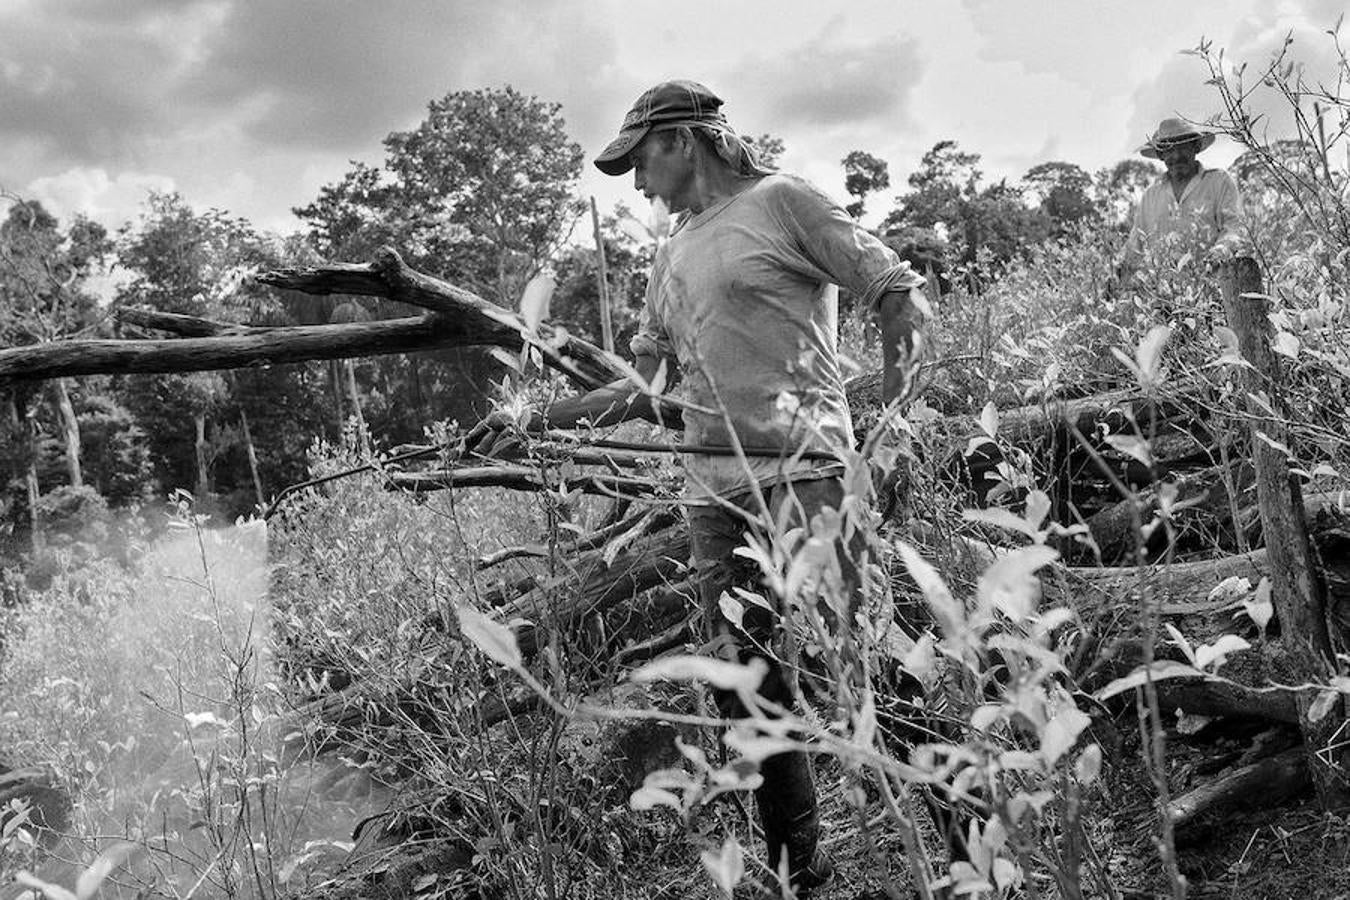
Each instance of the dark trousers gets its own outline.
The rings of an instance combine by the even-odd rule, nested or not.
[[[767,542],[760,518],[762,510],[750,494],[729,500],[730,506],[694,506],[688,510],[691,546],[708,637],[730,642],[741,662],[760,657],[769,668],[758,693],[766,700],[788,709],[794,704],[797,672],[784,667],[781,600],[763,588],[763,574],[757,563],[733,552],[745,544],[747,533]],[[767,864],[776,872],[785,854],[790,875],[802,872],[811,864],[819,839],[820,827],[816,790],[810,758],[804,751],[792,751],[768,757],[759,766],[763,783],[754,793],[767,848]],[[813,574],[818,583],[815,606],[835,643],[834,663],[844,676],[835,690],[846,691],[863,683],[863,667],[848,633],[862,596],[864,568],[870,554],[867,536],[861,529],[836,537],[832,553],[822,554],[820,566]],[[894,665],[871,675],[878,694],[878,718],[893,744],[904,754],[912,745],[942,738],[943,727],[906,711],[924,690],[915,679]],[[783,483],[763,491],[763,505],[780,532],[811,524],[817,515],[838,509],[845,493],[839,477]],[[946,836],[955,858],[966,858],[963,816],[943,802],[926,795],[935,826]],[[744,602],[742,627],[736,630],[720,611],[719,598],[736,587],[761,592],[773,610]],[[731,720],[747,715],[735,692],[714,691],[720,715]],[[927,617],[923,610],[901,610],[902,624],[917,636]]]
[[[729,502],[746,513],[720,506],[695,506],[688,511],[692,551],[705,621],[709,624],[709,637],[731,642],[741,662],[760,657],[769,667],[759,692],[764,699],[789,709],[794,704],[796,674],[783,666],[780,600],[762,589],[763,575],[756,563],[732,552],[745,544],[748,531],[767,541],[755,501],[748,493]],[[789,874],[805,871],[814,857],[820,830],[815,783],[810,760],[806,752],[794,751],[770,756],[761,763],[762,785],[754,792],[767,847],[767,864],[777,872],[785,853]],[[865,535],[858,533],[823,559],[814,577],[827,584],[818,594],[834,598],[836,605],[818,610],[843,642],[861,590],[858,564],[866,552]],[[844,492],[839,478],[822,478],[780,484],[763,491],[764,506],[780,531],[809,525],[820,512],[839,507]],[[745,611],[741,629],[734,629],[719,609],[720,597],[734,587],[763,592],[773,611],[742,601]],[[727,718],[745,717],[746,711],[734,693],[718,691],[714,695],[721,715]]]

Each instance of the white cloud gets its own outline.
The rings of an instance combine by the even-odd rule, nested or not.
[[[384,135],[417,125],[429,101],[452,91],[505,85],[560,103],[571,135],[590,156],[609,138],[633,98],[652,83],[675,76],[701,79],[724,95],[732,123],[749,133],[772,132],[786,140],[785,165],[842,194],[840,159],[853,148],[887,159],[898,186],[931,144],[950,137],[983,156],[991,177],[1013,177],[1052,155],[1093,169],[1127,155],[1162,117],[1180,110],[1199,118],[1213,111],[1194,61],[1176,54],[1208,33],[1253,60],[1292,25],[1313,37],[1344,9],[1344,0],[1140,0],[1127,5],[1056,0],[852,0],[847,4],[800,0],[689,0],[662,7],[611,0],[500,0],[494,4],[429,0],[270,2],[240,0],[0,0],[0,182],[10,189],[40,185],[52,205],[114,219],[135,212],[147,188],[177,188],[194,207],[219,206],[272,230],[298,227],[288,209],[311,202],[321,185],[340,178],[350,159],[380,162]],[[629,180],[602,178],[587,164],[582,186],[607,208],[619,199],[639,203]]]
[[[1296,18],[1288,14],[1246,18],[1239,22],[1227,39],[1215,39],[1211,49],[1215,58],[1222,49],[1223,61],[1216,71],[1234,85],[1238,83],[1237,69],[1246,66],[1240,77],[1244,88],[1254,88],[1245,104],[1246,113],[1258,117],[1257,136],[1271,140],[1292,135],[1292,106],[1275,88],[1259,85],[1262,74],[1283,49],[1285,60],[1301,67],[1308,85],[1334,84],[1339,62],[1332,40],[1321,26],[1309,24],[1300,12]],[[1133,95],[1133,109],[1129,121],[1132,135],[1141,143],[1163,117],[1178,116],[1200,123],[1222,117],[1227,113],[1218,90],[1207,82],[1214,75],[1204,60],[1192,55],[1179,55],[1168,62],[1154,78],[1140,85]]]
[[[82,214],[112,230],[136,216],[149,191],[170,192],[175,190],[175,180],[168,175],[136,172],[122,172],[112,176],[102,167],[74,167],[56,175],[40,177],[31,181],[22,193],[27,198],[39,201],[62,222],[67,222],[77,214]]]

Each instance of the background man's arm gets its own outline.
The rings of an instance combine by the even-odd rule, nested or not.
[[[1242,215],[1240,196],[1235,182],[1226,173],[1222,173],[1224,177],[1216,198],[1215,221],[1218,236],[1206,255],[1209,262],[1224,262],[1232,259],[1244,242],[1240,230]]]
[[[1126,279],[1133,271],[1142,257],[1146,232],[1144,227],[1143,198],[1141,198],[1130,215],[1130,230],[1123,248],[1116,260],[1112,273],[1117,282]]]

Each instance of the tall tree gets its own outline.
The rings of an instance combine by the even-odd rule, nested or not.
[[[566,240],[583,207],[574,193],[584,159],[580,146],[568,138],[558,105],[507,88],[452,92],[429,104],[427,117],[414,129],[390,134],[384,141],[386,157],[382,167],[356,163],[340,181],[323,187],[314,203],[294,210],[307,223],[315,250],[327,259],[365,260],[382,244],[394,245],[412,266],[459,284],[503,306],[514,307],[524,287]],[[419,436],[428,418],[471,419],[481,411],[482,398],[496,365],[487,354],[475,351],[450,351],[375,361],[355,368],[369,394],[365,409],[371,429],[394,440]],[[410,313],[397,304],[359,301],[377,318]]]
[[[1052,234],[1059,235],[1066,233],[1078,223],[1093,219],[1099,212],[1091,193],[1093,185],[1092,177],[1078,165],[1061,161],[1050,161],[1033,166],[1022,178],[1022,183],[1031,194],[1038,198],[1039,208],[1049,220]]]
[[[1120,226],[1127,225],[1132,207],[1143,190],[1162,175],[1161,168],[1141,158],[1131,158],[1120,161],[1113,166],[1099,170],[1094,177],[1094,191],[1098,207],[1113,225]]]
[[[842,161],[845,174],[845,190],[857,199],[845,208],[853,218],[860,218],[864,211],[866,199],[869,194],[888,188],[890,184],[888,167],[886,162],[864,151],[853,150]]]
[[[218,373],[154,376],[129,376],[119,379],[119,395],[147,436],[155,470],[163,488],[191,487],[203,501],[213,494],[226,493],[231,513],[240,513],[254,506],[256,487],[248,458],[243,419],[270,424],[271,429],[248,429],[249,440],[290,446],[300,465],[282,466],[290,473],[303,466],[303,447],[322,432],[320,387],[309,367],[274,366],[255,374],[267,384],[267,392],[252,391],[247,409],[234,389],[239,377],[224,378]],[[274,290],[253,286],[250,276],[260,269],[274,269],[286,263],[286,247],[255,230],[248,222],[219,210],[196,211],[178,194],[151,194],[138,222],[121,230],[118,247],[119,264],[132,276],[118,291],[114,302],[230,322],[259,325],[291,324],[296,317]],[[293,414],[282,420],[261,410],[268,402],[285,403]],[[294,403],[287,400],[295,393],[304,400]]]
[[[1049,230],[1048,219],[1038,211],[1027,208],[1020,189],[1003,181],[985,187],[978,154],[962,151],[955,141],[945,140],[933,146],[921,159],[920,167],[906,179],[911,189],[899,198],[896,206],[883,223],[882,230],[888,232],[914,227],[934,230],[950,242],[956,259],[974,280],[985,276],[988,264],[996,268],[1045,238]]]
[[[59,340],[92,328],[97,319],[96,299],[87,288],[88,278],[99,270],[111,246],[103,226],[79,216],[66,230],[40,203],[5,194],[10,204],[0,228],[0,345],[15,346]],[[10,460],[22,490],[30,530],[36,523],[37,504],[41,491],[37,465],[37,451],[41,428],[35,393],[9,391],[4,426],[14,447]],[[52,385],[51,395],[61,436],[61,449],[66,481],[75,489],[83,485],[80,432],[69,381],[58,378]]]
[[[785,150],[785,142],[781,137],[766,133],[748,138],[758,156],[761,163],[768,168],[776,169]]]

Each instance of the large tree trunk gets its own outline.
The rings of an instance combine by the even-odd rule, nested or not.
[[[74,487],[81,487],[83,483],[81,460],[81,449],[79,425],[69,391],[66,378],[56,378],[53,383],[63,429],[69,483]]]
[[[15,457],[15,477],[24,484],[26,505],[26,522],[15,522],[16,530],[21,535],[19,543],[23,545],[22,535],[27,535],[28,550],[37,550],[41,543],[41,534],[38,521],[38,507],[40,492],[36,461],[36,426],[30,392],[26,389],[16,388],[7,393],[9,426],[17,446]]]
[[[1333,632],[1327,615],[1327,593],[1307,531],[1300,482],[1290,471],[1285,453],[1274,448],[1288,442],[1287,427],[1278,414],[1288,407],[1279,395],[1280,375],[1271,343],[1271,327],[1259,269],[1253,259],[1239,259],[1225,268],[1221,283],[1227,317],[1237,337],[1244,360],[1251,365],[1245,374],[1249,398],[1267,393],[1267,402],[1249,401],[1256,482],[1263,533],[1271,568],[1272,598],[1281,622],[1293,676],[1301,682],[1326,684],[1338,671],[1337,650],[1347,650],[1347,635]],[[1338,695],[1331,712],[1318,709],[1316,692],[1302,692],[1299,697],[1300,729],[1304,734],[1307,764],[1321,804],[1328,810],[1350,807],[1350,787],[1343,778],[1344,767],[1350,760],[1341,736],[1346,720],[1344,704]]]
[[[339,364],[342,369],[353,417],[355,421],[361,450],[364,454],[370,450],[369,434],[362,410],[360,394],[355,374],[354,362],[350,359],[344,359]]]
[[[196,470],[196,485],[195,492],[197,501],[205,501],[210,492],[209,464],[206,434],[206,414],[202,412],[194,412],[193,417],[195,432],[194,450]]]
[[[265,508],[266,503],[265,496],[260,476],[255,445],[252,436],[247,412],[241,407],[240,412],[241,425],[251,477],[255,488],[255,496],[259,509]]]

